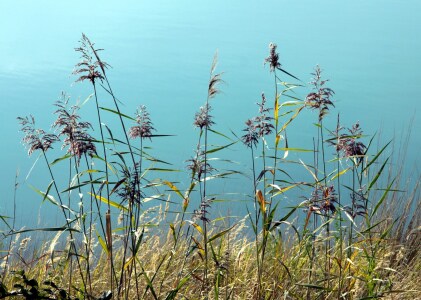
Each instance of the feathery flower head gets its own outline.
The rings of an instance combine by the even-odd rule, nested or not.
[[[246,133],[246,134],[242,136],[242,140],[245,145],[250,148],[254,146],[256,147],[258,143],[258,133],[256,132],[256,128],[252,119],[250,119],[245,122],[246,126],[246,128],[242,130],[247,132]]]
[[[30,156],[34,151],[39,150],[45,152],[52,147],[53,143],[60,139],[54,134],[47,134],[44,130],[35,128],[35,118],[31,115],[24,117],[17,117],[19,123],[22,127],[20,131],[22,131],[25,135],[22,140],[22,143],[28,147],[28,155]]]
[[[342,152],[344,157],[353,157],[357,158],[358,163],[362,162],[363,158],[364,158],[367,147],[362,142],[357,140],[362,136],[363,132],[358,121],[352,127],[347,129],[349,133],[347,134],[339,132],[344,128],[339,126],[334,133],[336,137],[336,139],[329,142],[336,147],[336,152]]]
[[[321,209],[327,213],[329,212],[334,213],[336,210],[334,203],[337,203],[337,196],[335,191],[334,186],[330,185],[332,186],[323,186],[323,201],[321,205]]]
[[[138,187],[140,183],[139,170],[139,165],[137,162],[132,170],[132,168],[122,167],[121,174],[122,172],[123,177],[118,188],[116,193],[122,200],[122,202],[131,201],[136,203],[140,203],[141,199],[141,193]]]
[[[60,129],[58,136],[65,136],[63,143],[62,148],[69,147],[67,152],[76,157],[79,164],[81,156],[85,154],[92,156],[96,153],[96,147],[93,142],[94,139],[87,133],[87,130],[93,128],[89,122],[81,122],[78,112],[80,107],[76,105],[69,107],[68,104],[70,98],[63,93],[62,98],[54,104],[59,108],[54,112],[57,114],[57,118],[51,127]]]
[[[266,58],[265,59],[265,64],[268,63],[270,67],[270,72],[274,72],[276,69],[280,69],[281,68],[281,64],[279,62],[279,55],[276,51],[277,45],[271,42],[269,45],[269,50],[270,52],[268,57]]]
[[[259,111],[260,115],[254,118],[255,125],[255,129],[259,137],[262,137],[271,134],[273,129],[275,128],[273,124],[270,122],[274,119],[266,114],[270,111],[270,108],[265,108],[266,100],[264,93],[262,93],[262,98],[261,102],[256,104],[259,106]]]
[[[151,140],[152,135],[152,131],[156,130],[155,129],[152,122],[151,121],[150,116],[146,108],[146,106],[142,105],[137,109],[136,114],[136,122],[138,125],[131,127],[128,134],[130,138],[134,139],[137,138],[142,138],[140,139],[148,138]]]
[[[208,103],[201,107],[200,106],[200,110],[195,115],[195,117],[193,125],[202,129],[205,127],[209,128],[214,124],[215,124],[212,120],[213,117],[208,113],[212,110],[210,109],[212,109],[209,103]]]
[[[311,209],[314,211],[321,211],[327,213],[331,212],[332,213],[336,212],[335,202],[337,204],[337,195],[333,186],[320,185],[315,188],[309,200],[310,200]]]
[[[218,90],[218,85],[223,82],[222,77],[223,73],[219,73],[215,74],[214,75],[218,60],[218,52],[216,52],[214,56],[211,68],[210,75],[211,76],[209,81],[208,90],[208,99],[210,99],[220,92],[219,88]]]
[[[193,157],[185,162],[188,162],[187,169],[191,171],[192,173],[192,178],[196,178],[199,182],[202,178],[202,176],[205,172],[208,173],[212,172],[215,169],[207,162],[207,160],[205,164],[204,154],[203,151],[198,151],[195,157]]]
[[[75,81],[77,82],[87,80],[94,84],[97,79],[103,81],[105,74],[105,70],[109,65],[101,60],[98,55],[98,52],[104,49],[94,49],[94,43],[91,42],[85,34],[82,34],[82,39],[78,42],[80,42],[80,46],[74,50],[81,53],[81,60],[75,67],[73,74],[81,76]],[[100,68],[101,72],[97,69]]]
[[[329,99],[334,95],[334,91],[324,85],[329,81],[327,80],[322,80],[321,75],[322,71],[319,65],[316,65],[314,73],[310,74],[314,76],[310,83],[313,87],[314,92],[309,93],[306,97],[306,105],[313,109],[319,109],[319,121],[321,121],[326,114],[327,114],[329,110],[329,106],[334,106],[333,102]]]

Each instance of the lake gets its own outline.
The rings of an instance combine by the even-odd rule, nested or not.
[[[219,56],[217,71],[224,71],[221,92],[212,102],[215,129],[231,136],[230,130],[241,136],[245,120],[256,115],[261,93],[273,95],[273,77],[263,60],[269,55],[269,42],[277,43],[282,67],[301,79],[304,84],[309,83],[314,65],[319,64],[335,93],[333,98],[335,106],[326,125],[334,130],[337,112],[341,112],[341,121],[349,127],[358,120],[367,135],[381,132],[382,142],[395,138],[396,148],[406,138],[409,127],[412,133],[406,156],[408,174],[418,179],[421,147],[419,110],[421,101],[419,89],[421,81],[421,17],[421,4],[418,0],[403,1],[265,1],[263,5],[253,1],[126,1],[122,3],[95,1],[35,1],[3,2],[0,6],[0,99],[3,106],[0,112],[2,147],[0,160],[2,165],[0,215],[13,216],[14,181],[17,169],[19,186],[16,195],[17,227],[61,223],[55,209],[47,202],[40,206],[42,198],[29,187],[45,190],[50,180],[41,158],[34,166],[37,154],[29,158],[20,141],[22,137],[15,117],[33,114],[39,126],[48,129],[54,120],[54,104],[63,90],[72,97],[71,103],[86,99],[92,92],[88,83],[74,83],[76,77],[71,74],[80,56],[74,51],[83,32],[101,49],[102,59],[112,65],[107,74],[117,96],[124,104],[120,107],[125,114],[132,116],[139,105],[146,105],[158,134],[175,135],[147,142],[156,156],[173,164],[172,168],[185,170],[186,160],[193,156],[199,131],[193,127],[194,114],[206,100],[209,71],[215,51]],[[218,152],[218,157],[237,161],[235,167],[248,175],[250,166],[248,149],[238,143],[229,150]],[[317,131],[295,125],[288,133],[290,147],[311,148],[311,139]],[[215,193],[249,193],[252,188],[249,179],[240,177],[215,186]],[[82,116],[96,125],[94,102],[90,101],[81,111]],[[188,173],[180,172],[170,177],[184,187],[188,184]],[[298,122],[309,124],[317,122],[316,114],[306,113]],[[105,121],[109,127],[118,126],[117,116],[109,115]],[[105,107],[112,107],[112,101],[103,93]],[[302,99],[309,90],[308,86],[297,92]],[[292,157],[297,160],[301,154],[293,153]],[[58,166],[57,173],[65,172]]]

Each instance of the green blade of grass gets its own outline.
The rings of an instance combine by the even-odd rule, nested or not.
[[[368,190],[370,190],[377,181],[378,179],[382,173],[389,159],[388,157],[382,165],[380,169],[377,173],[373,179],[370,183],[368,187]]]
[[[151,167],[153,168],[148,168],[149,171],[167,172],[181,172],[180,170],[176,169],[163,168],[159,168]]]
[[[234,224],[233,226],[218,233],[214,235],[208,239],[208,243],[209,243],[218,238],[221,237],[227,233],[236,226]]]
[[[306,106],[302,106],[300,107],[296,110],[294,115],[286,122],[278,132],[277,134],[279,134],[286,129],[291,122],[295,119],[304,108]]]
[[[209,128],[208,127],[208,131],[212,132],[225,138],[233,142],[235,141],[226,135],[213,129]]]
[[[231,143],[230,143],[226,145],[214,148],[207,151],[206,150],[206,154],[214,153],[229,147],[237,142],[233,142]]]
[[[136,122],[136,119],[133,118],[120,112],[120,114],[118,111],[111,109],[103,107],[98,107],[102,110],[110,112],[126,118],[135,122]]]
[[[389,141],[374,157],[367,165],[363,170],[363,172],[367,170],[373,163],[377,161],[377,160],[383,152],[389,145],[392,141]]]
[[[371,214],[370,219],[374,216],[377,211],[386,198],[395,180],[394,178],[391,183],[388,186],[384,192],[382,196],[377,203]]]
[[[297,210],[297,208],[301,207],[301,205],[294,207],[283,217],[279,220],[273,223],[272,227],[270,227],[269,231],[272,231],[281,224],[288,220],[291,215]]]
[[[9,236],[13,235],[18,234],[29,232],[50,232],[65,231],[80,232],[80,231],[74,228],[68,228],[67,225],[63,225],[65,226],[57,227],[51,227],[41,228],[25,229],[17,231],[14,231],[10,233],[5,235],[5,236]]]
[[[63,156],[54,160],[54,161],[50,163],[50,166],[52,166],[56,164],[61,161],[71,158],[72,156],[71,154],[67,154]]]

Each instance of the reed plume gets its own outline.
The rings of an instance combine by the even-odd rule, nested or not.
[[[45,153],[48,150],[53,148],[52,145],[55,142],[60,140],[56,134],[46,133],[43,129],[35,128],[35,119],[31,114],[30,116],[20,117],[17,118],[19,123],[22,127],[21,126],[21,131],[25,134],[21,142],[28,148],[28,154],[30,157],[32,153],[37,150],[40,150]]]
[[[306,105],[313,109],[319,109],[319,123],[323,118],[327,114],[329,110],[329,106],[334,106],[334,105],[330,98],[333,96],[334,92],[331,88],[326,87],[325,84],[330,80],[322,80],[321,73],[322,75],[322,71],[319,65],[316,65],[314,72],[310,74],[314,76],[310,83],[313,87],[314,92],[309,93],[306,98]]]
[[[145,139],[143,138],[148,138],[151,140],[152,134],[153,136],[152,131],[156,130],[155,129],[152,122],[151,121],[149,113],[144,105],[142,105],[137,109],[136,114],[136,121],[137,125],[136,126],[132,126],[129,131],[128,136],[133,139],[138,138]]]
[[[93,129],[91,123],[81,121],[78,112],[80,108],[78,105],[68,106],[69,98],[64,94],[62,94],[62,100],[57,101],[55,104],[58,108],[55,112],[57,118],[52,127],[58,129],[58,136],[65,136],[62,147],[62,149],[68,147],[67,152],[76,158],[77,165],[79,164],[82,156],[86,154],[92,157],[92,156],[97,154],[94,140],[86,130]]]
[[[252,146],[257,147],[259,134],[258,133],[256,130],[256,127],[253,121],[253,119],[249,119],[244,123],[246,124],[246,128],[242,130],[246,132],[246,134],[241,137],[242,141],[247,147],[251,148],[254,147]]]
[[[193,126],[200,128],[201,130],[205,128],[209,128],[216,123],[211,119],[213,118],[209,113],[211,109],[211,107],[209,103],[208,103],[201,107],[200,106],[199,113],[198,111],[195,115]]]
[[[80,52],[81,56],[81,61],[76,64],[73,74],[80,77],[75,82],[82,82],[88,79],[93,85],[98,79],[102,82],[105,78],[103,74],[105,74],[105,69],[109,67],[109,64],[101,60],[96,52],[102,51],[104,49],[95,49],[94,45],[85,34],[82,33],[82,38],[80,41],[80,47],[75,48],[75,51]],[[98,67],[102,72],[102,73],[98,71]]]

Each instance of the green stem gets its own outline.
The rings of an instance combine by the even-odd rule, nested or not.
[[[78,266],[83,286],[86,291],[86,282],[84,278],[78,253],[75,245],[74,242],[75,241],[68,218],[64,209],[63,202],[60,195],[56,182],[45,151],[43,150],[42,149],[43,156],[47,165],[55,190],[59,200],[60,208],[66,221],[67,229],[69,230],[70,240],[71,238],[70,245],[71,249],[73,247],[74,252]]]

